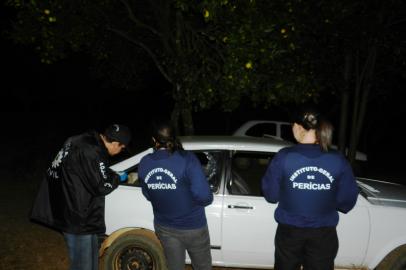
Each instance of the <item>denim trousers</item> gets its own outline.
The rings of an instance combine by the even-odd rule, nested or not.
[[[168,270],[184,270],[185,266],[185,262],[186,250],[188,253],[194,270],[208,270],[212,269],[212,259],[211,255],[209,231],[207,225],[201,228],[188,230],[169,228],[158,224],[154,224],[156,233],[163,247],[167,263]]]
[[[301,228],[289,225],[279,224],[277,230],[275,237],[275,270],[334,270],[334,261],[337,254],[339,244],[335,227],[307,228]]]
[[[84,235],[70,234],[64,232],[63,234],[68,250],[69,257],[70,261],[70,266],[69,270],[98,270],[98,238],[97,234],[90,234]]]

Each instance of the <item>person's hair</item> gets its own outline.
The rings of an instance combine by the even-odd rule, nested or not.
[[[294,122],[301,125],[305,130],[309,130],[314,129],[316,132],[316,140],[319,145],[323,151],[328,151],[332,143],[333,133],[334,128],[332,124],[326,119],[321,116],[319,112],[312,108],[305,108],[296,115]]]
[[[106,141],[106,142],[111,143],[115,140],[113,139],[108,135],[107,135],[104,133],[101,134],[104,136],[104,137]]]
[[[170,122],[165,121],[161,122],[157,122],[153,123],[152,137],[156,140],[152,143],[155,149],[165,148],[171,153],[172,153],[178,150],[183,150],[183,146],[177,138],[173,128]]]
[[[323,119],[321,119],[319,126],[319,127],[316,131],[316,136],[320,146],[321,147],[323,151],[328,151],[332,144],[333,132],[334,129],[332,124],[328,121]]]

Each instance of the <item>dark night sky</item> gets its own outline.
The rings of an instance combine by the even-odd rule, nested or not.
[[[130,126],[138,139],[133,145],[134,149],[143,148],[148,141],[146,130],[151,119],[159,115],[169,115],[172,105],[169,98],[163,98],[162,91],[169,86],[158,76],[151,75],[146,81],[148,90],[138,94],[115,89],[103,89],[97,81],[90,79],[86,63],[81,56],[73,57],[52,66],[41,65],[30,49],[17,46],[1,37],[1,90],[0,94],[2,122],[2,144],[10,146],[24,142],[26,146],[30,144],[43,144],[49,148],[42,150],[53,152],[66,137],[91,128],[99,129],[112,122],[120,122]],[[406,111],[400,91],[395,91],[386,102],[371,108],[367,117],[369,129],[361,145],[366,145],[372,166],[391,177],[398,177],[401,172],[401,167],[406,160],[403,155],[405,149],[402,129]],[[232,114],[220,114],[215,110],[203,112],[195,115],[197,133],[208,134],[223,134],[230,133],[247,119],[259,119],[286,120],[285,116],[280,110],[268,111],[253,110],[245,105]],[[2,27],[7,25],[5,14],[0,14]],[[405,85],[403,81],[397,83]],[[397,85],[398,90],[403,89]]]

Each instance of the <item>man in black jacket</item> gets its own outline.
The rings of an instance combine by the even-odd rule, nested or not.
[[[68,138],[47,171],[33,206],[31,214],[31,220],[55,229],[63,233],[68,249],[70,261],[70,270],[98,270],[98,234],[105,233],[105,222],[104,218],[105,196],[117,188],[120,181],[126,180],[126,174],[118,174],[109,168],[109,157],[119,154],[128,144],[131,138],[131,133],[128,127],[121,125],[115,124],[108,127],[103,134],[93,131]]]

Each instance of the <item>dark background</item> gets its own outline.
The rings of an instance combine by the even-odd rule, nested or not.
[[[116,122],[128,125],[133,130],[134,138],[130,147],[133,152],[146,148],[149,144],[148,128],[152,119],[163,116],[169,116],[173,105],[170,97],[165,93],[170,87],[154,69],[145,77],[143,90],[137,93],[104,87],[100,81],[93,79],[89,71],[90,64],[84,55],[76,55],[53,65],[41,65],[33,49],[15,45],[4,37],[3,32],[9,25],[9,14],[1,2],[0,7],[0,178],[1,183],[0,196],[0,259],[0,269],[66,269],[68,264],[66,248],[62,237],[57,233],[30,222],[28,218],[31,206],[43,173],[67,137],[91,129],[102,130],[106,125]],[[405,163],[404,125],[406,113],[404,98],[405,81],[386,81],[392,91],[387,100],[375,101],[369,105],[365,126],[359,148],[368,154],[368,165],[364,174],[378,179],[406,184],[406,180],[403,170]],[[252,108],[249,104],[243,104],[233,113],[223,113],[215,109],[194,114],[196,134],[230,134],[245,121],[253,119],[288,120],[288,113],[296,108],[290,106],[279,108],[275,107],[265,110]],[[326,111],[339,104],[339,100],[323,100],[321,105]],[[332,120],[336,127],[338,115],[332,114]]]
[[[169,117],[173,104],[171,98],[167,93],[171,86],[167,84],[157,71],[153,70],[144,78],[145,87],[139,93],[105,87],[90,75],[88,59],[82,55],[76,55],[53,65],[45,65],[41,64],[33,49],[15,45],[1,34],[0,41],[1,76],[0,109],[2,155],[9,156],[5,165],[17,169],[34,167],[31,161],[40,158],[50,161],[66,137],[91,129],[101,130],[107,125],[115,122],[127,125],[133,130],[134,138],[130,147],[133,152],[146,148],[149,143],[149,126],[153,118]],[[365,175],[405,183],[403,172],[405,150],[403,128],[406,112],[403,95],[404,81],[394,82],[389,80],[387,85],[392,85],[400,91],[395,91],[384,101],[378,101],[369,105],[365,127],[358,150],[368,153],[369,165]],[[194,117],[196,134],[230,134],[245,121],[255,119],[288,120],[288,113],[295,107],[274,107],[266,110],[254,108],[249,104],[242,104],[237,110],[231,113],[224,113],[215,109],[196,113]],[[9,26],[6,11],[2,6],[0,15],[2,30]],[[339,100],[322,100],[321,105],[326,110],[338,105]],[[337,127],[338,115],[331,115],[333,122]]]

